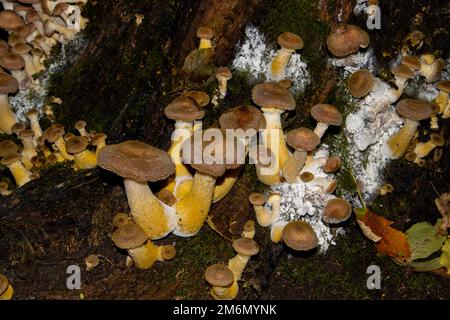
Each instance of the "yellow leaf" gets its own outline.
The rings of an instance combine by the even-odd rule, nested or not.
[[[442,254],[440,260],[440,264],[447,269],[447,273],[450,274],[450,236],[449,236],[446,241],[442,248]]]

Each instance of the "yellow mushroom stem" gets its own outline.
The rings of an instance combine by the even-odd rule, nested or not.
[[[153,266],[156,261],[164,261],[166,260],[163,255],[163,251],[165,246],[158,246],[148,240],[145,244],[137,248],[127,250],[129,255],[130,255],[134,262],[137,268],[142,269],[147,269]]]
[[[283,230],[286,225],[289,222],[285,221],[277,221],[271,225],[271,240],[275,243],[277,243],[281,241],[282,240],[282,236]]]
[[[449,98],[449,94],[443,91],[440,91],[437,96],[434,100],[439,106],[439,113],[442,114],[446,108],[448,104]]]
[[[200,230],[204,223],[209,212],[213,197],[216,178],[208,174],[197,171],[194,176],[191,191],[173,206],[178,217],[178,225],[173,233],[179,236],[186,237],[194,235]]]
[[[329,125],[325,123],[318,122],[315,127],[314,132],[319,138],[322,138],[327,129],[328,129]]]
[[[201,38],[200,41],[199,45],[199,49],[207,49],[212,48],[212,43],[211,39]]]
[[[73,155],[75,163],[74,166],[76,170],[82,170],[95,168],[97,165],[97,156],[95,152],[86,149],[80,153],[76,154]]]
[[[235,298],[237,296],[239,289],[236,279],[232,284],[231,286],[227,287],[212,287],[211,292],[211,294],[215,300],[231,300]]]
[[[65,160],[69,160],[70,161],[74,159],[73,156],[68,154],[66,150],[66,146],[63,137],[61,137],[57,139],[54,144],[61,155]]]
[[[254,221],[250,220],[245,223],[243,232],[241,233],[241,237],[245,238],[249,238],[253,239],[256,233]]]
[[[265,118],[266,122],[266,128],[263,132],[263,143],[266,147],[270,149],[275,156],[277,160],[278,166],[278,172],[286,160],[288,160],[290,153],[285,141],[284,133],[282,129],[281,120],[281,115],[284,111],[279,109],[273,108],[262,108],[263,114]]]
[[[235,257],[231,258],[228,263],[229,270],[230,269],[233,273],[235,278],[235,282],[241,280],[242,274],[245,269],[246,266],[251,257],[249,256],[243,255],[238,253]]]
[[[419,158],[423,158],[427,156],[431,151],[435,149],[438,145],[433,142],[434,141],[430,139],[429,141],[425,142],[418,143],[415,148],[413,152],[416,154],[416,159]]]
[[[434,115],[430,118],[430,129],[433,130],[439,130],[438,116]]]
[[[242,166],[235,169],[231,169],[226,171],[225,175],[218,180],[216,185],[215,185],[213,198],[212,203],[215,203],[219,201],[225,197],[231,190],[235,183],[238,179],[243,167]]]
[[[101,142],[97,144],[96,149],[96,153],[97,157],[98,157],[100,153],[106,146],[106,142],[107,141],[103,140]]]
[[[36,114],[29,118],[30,121],[30,125],[31,129],[34,133],[34,138],[35,140],[41,136],[42,136],[43,132],[39,123],[38,119],[38,115]]]
[[[447,105],[443,112],[442,118],[445,119],[450,118],[450,98],[447,103]]]
[[[17,124],[17,119],[15,115],[12,111],[9,104],[8,99],[8,95],[6,94],[0,94],[0,131],[10,135],[12,133],[11,128],[16,122]]]
[[[5,292],[0,295],[0,301],[11,300],[13,296],[14,292],[14,290],[11,284],[8,284],[8,286]]]
[[[8,165],[7,166],[14,178],[18,187],[20,187],[32,180],[31,176],[31,172],[25,168],[20,160],[16,160],[18,161],[14,161]]]
[[[33,157],[37,156],[37,153],[34,145],[34,141],[32,137],[22,138],[23,149],[22,152],[22,163],[24,164],[25,168],[29,170],[32,169],[33,165],[32,160]]]
[[[414,120],[409,119],[405,119],[404,126],[387,141],[387,150],[386,150],[389,155],[390,159],[397,159],[401,157],[405,153],[408,146],[414,135],[419,124],[419,122]]]
[[[256,218],[259,225],[263,227],[268,227],[273,223],[279,218],[280,208],[280,202],[281,198],[279,194],[273,193],[275,194],[271,194],[266,202],[266,205],[253,205],[255,212]]]
[[[219,96],[222,100],[223,99],[226,97],[227,91],[227,85],[228,79],[225,77],[220,76],[216,79],[218,79],[218,86]]]
[[[175,221],[173,210],[169,207],[163,204],[152,192],[146,182],[142,183],[131,179],[124,179],[124,184],[131,215],[135,221],[144,231],[150,239],[158,239],[163,237],[170,233],[174,229]]]
[[[271,71],[273,78],[280,79],[284,78],[285,74],[285,70],[287,65],[294,50],[290,50],[285,48],[281,48],[277,53],[271,63]]]

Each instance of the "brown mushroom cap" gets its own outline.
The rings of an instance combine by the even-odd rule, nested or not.
[[[437,83],[436,87],[441,91],[448,93],[450,93],[450,80],[444,80]]]
[[[326,161],[326,162],[323,168],[324,173],[328,173],[327,174],[336,172],[337,171],[338,171],[341,166],[342,162],[340,157],[338,156],[332,156],[334,157],[329,157]]]
[[[30,129],[23,129],[25,130],[21,130],[18,134],[19,138],[22,139],[26,138],[30,138],[34,137],[34,132]]]
[[[253,106],[249,105],[242,105],[226,110],[219,118],[219,124],[222,129],[234,129],[232,130],[241,129],[244,131],[251,129],[253,129],[257,131],[266,128],[266,121],[263,115],[260,110]]]
[[[52,143],[56,142],[59,138],[63,136],[65,132],[64,128],[61,125],[55,124],[51,126],[44,131],[43,134],[47,141],[48,141],[51,143]]]
[[[357,26],[341,23],[333,28],[330,35],[327,39],[327,45],[328,49],[334,56],[339,57],[343,57],[356,52],[361,48],[367,47],[370,42],[370,38],[368,34],[363,30]]]
[[[199,108],[197,104],[191,99],[185,96],[180,96],[173,101],[165,107],[164,112],[165,116],[170,119],[175,120],[190,122],[201,119],[205,116],[205,111]]]
[[[306,183],[312,181],[314,178],[314,174],[310,172],[307,171],[303,172],[300,176],[301,180]]]
[[[0,192],[4,192],[4,191],[8,190],[9,186],[7,182],[5,181],[1,181],[0,184]],[[2,292],[1,293],[1,288],[0,291],[0,296]]]
[[[255,103],[259,106],[263,108],[275,108],[283,110],[294,110],[296,105],[296,101],[290,91],[281,85],[277,83],[264,83],[255,85],[252,91],[252,98]]]
[[[106,134],[102,133],[95,133],[93,137],[91,139],[91,143],[93,146],[97,146],[102,142],[106,140],[107,136]]]
[[[7,289],[9,285],[9,281],[7,277],[2,274],[0,274],[0,295],[2,295]]]
[[[25,38],[29,36],[34,30],[35,26],[32,24],[29,24],[21,26],[20,27],[14,30],[12,34],[14,34],[20,37]]]
[[[278,80],[278,84],[283,87],[287,89],[289,89],[292,85],[292,81],[289,79],[284,79],[279,81]]]
[[[98,266],[100,262],[99,256],[95,254],[90,254],[85,260],[86,264],[90,266],[92,268],[94,268]]]
[[[209,104],[210,100],[210,99],[207,93],[202,91],[197,91],[193,90],[186,93],[185,96],[188,97],[196,102],[200,107],[204,107]]]
[[[75,134],[69,132],[69,133],[64,134],[63,138],[65,142],[67,142],[73,138],[76,137]]]
[[[13,93],[17,92],[18,88],[18,84],[16,79],[10,75],[5,73],[0,73],[0,94],[6,94]]]
[[[320,143],[320,139],[313,131],[309,129],[304,127],[300,127],[292,130],[287,133],[286,137],[286,141],[288,145],[297,150],[306,151],[310,151],[315,149]]]
[[[419,70],[421,66],[421,62],[420,62],[419,58],[418,58],[414,56],[404,56],[402,59],[401,63],[406,66],[414,70]]]
[[[231,79],[232,78],[232,74],[230,69],[226,67],[218,67],[216,71],[216,76],[221,77],[227,80]]]
[[[26,114],[26,117],[30,119],[31,118],[33,118],[39,116],[39,111],[35,108],[30,109]]]
[[[399,64],[391,69],[391,73],[395,76],[402,78],[410,79],[413,78],[414,74],[413,70],[403,64]]]
[[[21,26],[25,25],[25,21],[18,15],[13,11],[11,10],[2,10],[4,11],[0,11],[0,28],[3,29],[8,30],[12,30],[16,29]]]
[[[68,3],[67,3],[61,2],[63,3],[59,3],[54,7],[52,15],[54,16],[58,16],[62,14],[69,6]]]
[[[20,161],[21,157],[17,154],[8,154],[2,158],[1,163],[2,165],[7,166],[13,163],[13,162]]]
[[[111,237],[115,245],[121,249],[133,249],[141,246],[145,243],[147,239],[147,235],[145,233],[136,223],[131,222],[124,225],[116,229],[116,230]]]
[[[177,201],[176,197],[174,195],[170,190],[166,189],[162,189],[162,190],[158,192],[157,196],[159,200],[160,200],[167,205],[170,206],[174,205]]]
[[[183,143],[181,147],[182,161],[186,164],[188,164],[196,170],[210,175],[214,177],[218,177],[223,175],[227,169],[235,169],[242,165],[241,163],[237,163],[238,157],[238,150],[242,151],[244,149],[241,142],[237,139],[233,139],[233,141],[227,141],[223,131],[213,128],[202,131],[203,135],[209,135],[209,130],[217,130],[216,132],[212,132],[213,141],[204,141],[207,139],[202,139],[202,147],[198,149],[199,145],[194,144],[194,140],[201,137],[196,136],[195,134],[185,141]],[[216,134],[222,135],[221,141],[215,142]],[[230,159],[230,154],[234,156],[234,158]],[[193,163],[197,161],[201,163]],[[217,143],[219,146],[215,147]],[[217,150],[219,154],[216,153]]]
[[[76,136],[72,138],[66,143],[66,151],[70,154],[77,154],[82,152],[86,150],[87,147],[89,142],[87,138],[83,136]]]
[[[205,272],[205,278],[208,283],[212,286],[217,287],[227,287],[231,286],[234,281],[234,275],[232,271],[228,267],[223,264],[215,264],[208,267]]]
[[[348,201],[338,198],[333,199],[329,200],[324,208],[323,213],[323,220],[328,223],[339,223],[344,221],[348,219],[351,215],[352,209],[351,211],[351,206]]]
[[[289,32],[283,32],[283,33],[279,35],[277,39],[278,43],[281,47],[286,49],[289,50],[296,50],[301,49],[304,47],[304,43],[301,37],[293,33]]]
[[[266,200],[265,196],[261,193],[259,193],[255,192],[255,193],[250,194],[248,199],[251,204],[257,206],[261,206],[265,204]]]
[[[417,157],[416,153],[414,152],[407,152],[405,155],[405,159],[408,161],[413,162]]]
[[[12,52],[17,54],[22,55],[26,54],[30,52],[32,48],[31,46],[25,43],[21,43],[14,45],[12,48]]]
[[[0,39],[0,56],[3,55],[8,52],[9,48],[9,46],[7,42],[3,40]]]
[[[211,27],[207,26],[202,26],[198,28],[196,34],[198,38],[211,39],[214,37],[214,31]]]
[[[434,145],[438,146],[439,147],[443,146],[445,143],[445,139],[439,134],[433,133],[432,135],[431,133],[430,139]]]
[[[367,69],[360,69],[352,74],[349,78],[347,82],[347,86],[351,95],[355,97],[360,98],[366,96],[372,89],[374,85],[374,78],[371,72]]]
[[[11,132],[17,135],[23,130],[27,129],[26,128],[25,124],[21,123],[15,123],[11,128]]]
[[[232,244],[234,250],[238,253],[247,256],[253,256],[259,253],[259,246],[255,240],[251,238],[246,238],[244,237],[234,240]]]
[[[0,57],[0,65],[4,68],[10,70],[19,70],[24,68],[25,64],[23,57],[15,53],[11,52],[8,53]]]
[[[116,227],[121,227],[131,222],[134,223],[129,215],[125,213],[118,213],[113,217],[112,224]]]
[[[311,225],[303,221],[290,221],[284,228],[282,232],[282,238],[285,244],[289,247],[297,251],[307,251],[317,247],[318,243],[318,239],[316,234]]]
[[[161,255],[164,260],[169,260],[173,259],[176,255],[176,248],[172,245],[163,245],[161,249]]]
[[[0,157],[4,157],[10,154],[16,154],[19,150],[19,148],[13,141],[9,140],[2,140],[0,143]]]
[[[76,122],[74,126],[75,129],[80,130],[85,129],[86,125],[87,125],[85,121],[84,120],[80,120]]]
[[[98,165],[105,170],[111,171],[124,178],[132,179],[143,183],[149,181],[158,181],[166,178],[175,172],[175,167],[168,153],[162,150],[139,141],[131,140],[120,143],[106,146],[100,153],[98,159]]]
[[[339,126],[342,124],[343,118],[342,120],[342,115],[338,110],[337,108],[332,105],[328,104],[317,104],[311,108],[311,115],[316,121],[330,125]]]
[[[402,116],[411,120],[420,121],[428,118],[432,116],[433,109],[430,103],[417,99],[404,99],[397,103],[396,109],[397,113]]]

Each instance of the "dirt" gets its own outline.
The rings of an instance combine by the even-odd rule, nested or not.
[[[84,13],[92,22],[86,31],[88,44],[73,64],[53,77],[50,95],[60,96],[64,103],[55,109],[56,118],[69,130],[78,119],[86,119],[89,129],[108,133],[108,143],[136,138],[167,150],[174,125],[165,119],[162,112],[165,105],[186,88],[199,86],[211,93],[216,85],[207,79],[188,84],[181,69],[185,55],[195,48],[195,28],[201,23],[214,24],[220,35],[216,50],[215,64],[226,65],[232,60],[234,46],[242,39],[242,30],[250,20],[267,34],[269,41],[275,41],[278,33],[288,30],[305,36],[305,58],[312,67],[313,82],[303,95],[296,97],[299,107],[283,119],[286,128],[311,124],[306,116],[311,106],[318,102],[335,101],[339,93],[334,88],[337,74],[324,63],[327,55],[324,40],[335,20],[336,10],[342,9],[349,22],[365,25],[349,13],[350,1],[320,1],[320,11],[313,1],[228,1],[164,1],[90,1]],[[59,165],[46,168],[39,178],[18,189],[10,196],[0,199],[0,270],[12,281],[17,299],[210,299],[208,286],[202,277],[206,267],[214,263],[226,261],[234,255],[230,240],[248,219],[255,219],[247,200],[249,192],[264,189],[257,181],[252,166],[245,166],[237,183],[229,195],[211,209],[210,219],[219,234],[206,223],[198,235],[188,238],[169,236],[156,244],[174,244],[178,254],[173,261],[158,262],[148,271],[125,266],[126,253],[113,245],[110,236],[114,229],[111,222],[115,213],[129,211],[121,178],[99,169],[75,173],[69,166]],[[251,260],[243,275],[238,298],[247,299],[450,299],[449,280],[427,273],[418,273],[394,263],[391,259],[378,255],[372,243],[364,238],[353,218],[345,224],[345,235],[324,255],[313,252],[299,254],[269,240],[268,230],[258,226],[255,238],[261,246],[261,253]],[[370,204],[371,209],[395,222],[394,226],[403,231],[418,221],[434,221],[440,216],[433,204],[436,194],[450,190],[450,146],[448,138],[450,121],[440,124],[446,134],[446,145],[429,156],[423,168],[401,160],[391,162],[383,173],[385,180],[394,186],[394,192],[384,197],[379,197]],[[448,6],[439,1],[381,1],[383,30],[370,32],[376,55],[382,66],[398,51],[406,34],[418,28],[428,37],[422,47],[415,49],[417,53],[431,51],[448,59],[448,30],[442,30],[449,22]],[[208,108],[204,126],[215,126],[221,112],[235,105],[251,103],[250,88],[245,81],[245,75],[241,74],[230,79],[229,96],[220,106]],[[366,268],[374,264],[380,266],[382,273],[382,290],[368,290]],[[67,290],[67,267],[77,264],[82,270],[82,290]],[[90,254],[100,254],[100,266],[86,272],[84,259]],[[143,23],[137,27],[135,14],[144,14]],[[410,23],[418,14],[422,19],[420,23]],[[151,184],[153,191],[161,186]]]

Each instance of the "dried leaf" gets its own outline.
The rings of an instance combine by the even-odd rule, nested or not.
[[[389,226],[394,222],[388,220],[385,218],[376,214],[365,208],[360,208],[355,210],[356,215],[358,220],[362,222],[370,229],[372,233],[381,238],[376,244],[377,251],[382,254],[395,258],[408,259],[410,255],[410,250],[408,241],[405,234]]]
[[[450,236],[449,236],[446,241],[443,247],[442,248],[442,254],[440,258],[440,265],[446,268],[447,269],[447,273],[450,274]]]
[[[426,258],[441,248],[446,239],[446,236],[443,236],[438,233],[441,223],[439,219],[435,226],[434,226],[427,222],[422,222],[414,224],[411,228],[406,231],[407,236],[409,244],[411,256],[410,255],[409,261]]]
[[[441,268],[440,259],[439,257],[431,260],[420,262],[411,262],[409,265],[414,268],[415,271],[426,272],[430,271],[437,270],[440,268]]]

